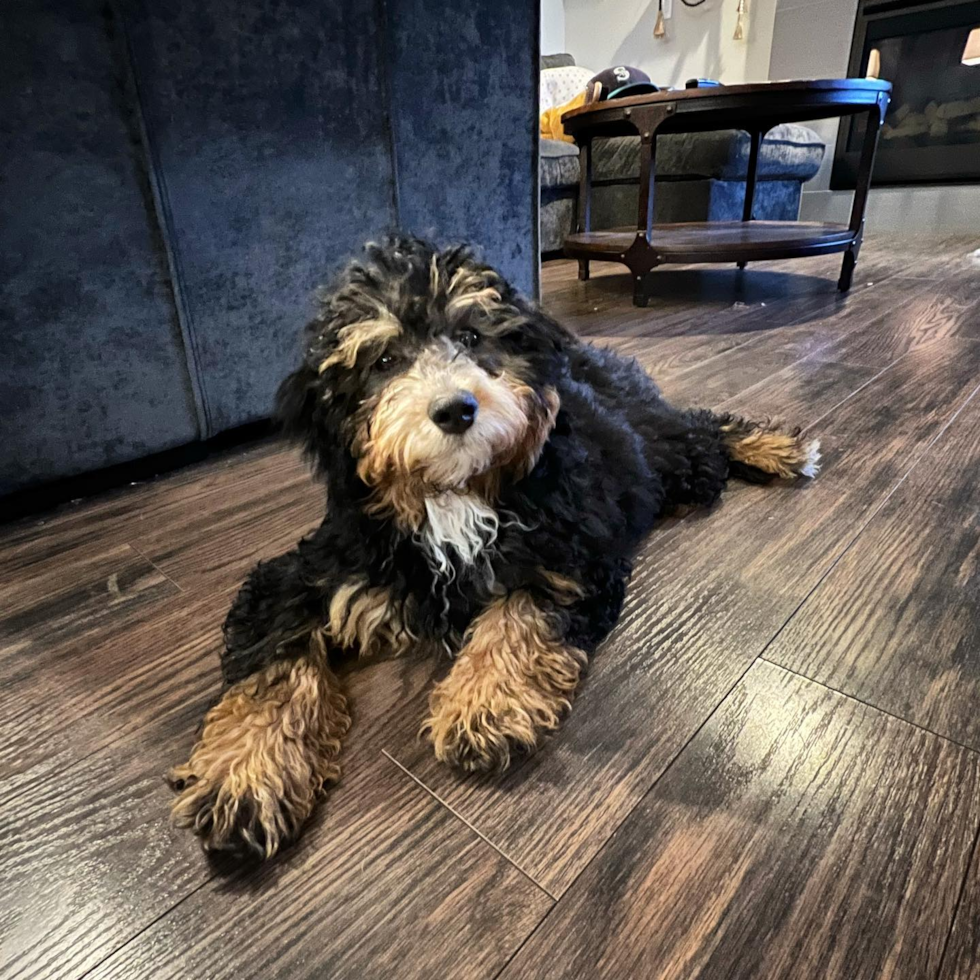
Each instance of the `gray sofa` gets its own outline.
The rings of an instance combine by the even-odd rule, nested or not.
[[[656,222],[738,220],[742,215],[750,138],[742,131],[727,130],[707,133],[664,135],[657,142]],[[815,132],[802,125],[782,124],[767,133],[760,150],[754,217],[761,220],[792,220],[797,219],[802,185],[817,173],[825,151],[825,143]],[[575,228],[579,173],[578,148],[569,142],[540,140],[540,246],[543,253],[559,251],[566,236]],[[639,161],[639,136],[594,141],[594,175],[596,179],[624,179],[630,183],[595,187],[593,195],[592,227],[596,229],[632,226],[636,220]],[[553,55],[542,59],[542,68],[574,64],[571,55]]]

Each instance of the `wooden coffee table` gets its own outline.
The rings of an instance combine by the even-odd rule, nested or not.
[[[645,307],[649,293],[651,270],[664,263],[735,262],[743,269],[748,261],[811,256],[841,251],[844,255],[838,289],[849,290],[863,235],[865,209],[880,126],[889,100],[890,83],[870,78],[777,82],[670,91],[603,102],[573,110],[563,116],[564,128],[579,144],[581,171],[577,229],[564,243],[565,254],[579,259],[579,277],[587,280],[590,260],[614,261],[626,264],[634,275],[634,304]],[[760,147],[764,135],[776,124],[862,114],[868,116],[849,224],[751,220]],[[723,129],[742,129],[751,137],[742,222],[654,223],[656,138],[660,134],[708,131]],[[591,230],[592,139],[638,134],[641,139],[638,216],[636,229]],[[603,183],[626,183],[626,178]]]

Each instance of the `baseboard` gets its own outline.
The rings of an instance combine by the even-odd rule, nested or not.
[[[949,235],[978,235],[976,215],[980,214],[980,184],[875,187],[870,191],[866,212],[866,233],[887,232],[903,235],[926,234]],[[849,219],[852,191],[808,191],[804,188],[801,204],[801,218],[805,220],[840,222],[846,223]]]
[[[271,420],[262,420],[228,430],[208,441],[191,443],[124,463],[32,486],[0,498],[0,524],[46,512],[68,502],[76,502],[136,483],[144,483],[246,445],[253,445],[276,438],[277,428]]]

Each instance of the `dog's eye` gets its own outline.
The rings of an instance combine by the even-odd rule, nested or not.
[[[462,328],[455,335],[456,342],[467,349],[474,349],[479,343],[481,338],[479,333],[472,329],[468,328]]]
[[[383,372],[389,371],[397,363],[397,357],[393,354],[385,352],[375,362],[373,366],[376,371]]]

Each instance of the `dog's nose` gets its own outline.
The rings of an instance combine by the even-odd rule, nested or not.
[[[440,429],[449,434],[461,434],[471,427],[475,419],[478,408],[478,403],[475,397],[468,391],[459,391],[450,397],[437,400],[430,405],[429,415],[431,419]]]

